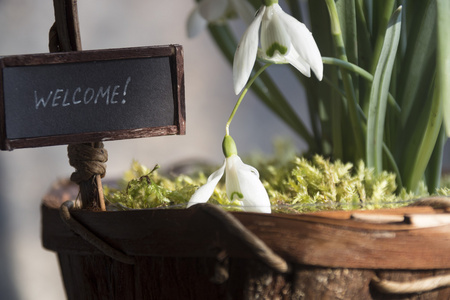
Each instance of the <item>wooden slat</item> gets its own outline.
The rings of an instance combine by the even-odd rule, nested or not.
[[[319,266],[334,267],[380,269],[439,269],[450,268],[450,224],[422,229],[406,224],[373,224],[348,220],[330,219],[309,215],[291,215],[244,213],[232,213],[239,221],[267,244],[273,250],[289,262]],[[103,212],[74,211],[72,216],[117,249],[134,256],[163,256],[184,257],[211,256],[211,248],[222,248],[227,250],[231,256],[253,258],[253,254],[234,237],[230,235],[218,221],[194,207],[190,209],[174,210],[140,210],[117,212]],[[73,233],[60,220],[58,210],[42,205],[43,221],[43,243],[46,248],[60,252],[94,253],[99,252]]]
[[[63,144],[82,143],[88,143],[94,140],[99,141],[106,141],[152,137],[170,135],[180,135],[184,130],[185,124],[182,125],[184,126],[172,125],[161,127],[145,128],[98,132],[74,134],[32,138],[14,139],[8,140],[8,145],[9,149],[33,147],[40,147]]]

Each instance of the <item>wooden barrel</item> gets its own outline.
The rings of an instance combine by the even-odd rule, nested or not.
[[[164,209],[96,212],[71,209],[62,203],[71,198],[76,188],[66,186],[51,191],[44,199],[42,206],[42,234],[44,247],[57,253],[68,299],[340,299],[450,299],[450,210],[446,208],[434,208],[427,206],[375,211],[342,211],[302,214],[265,214],[238,212],[229,213],[210,205],[196,205],[189,209]]]

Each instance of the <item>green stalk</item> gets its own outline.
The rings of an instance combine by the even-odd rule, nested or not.
[[[332,148],[332,153],[335,158],[340,160],[345,161],[345,152],[343,128],[344,121],[343,118],[345,118],[345,110],[346,106],[345,104],[346,100],[345,95],[333,94],[331,100],[331,111],[330,115],[331,121]],[[337,87],[338,80],[338,76],[337,72],[331,73],[332,81],[328,80],[327,79],[328,83],[333,85]]]
[[[255,81],[251,89],[257,94],[258,98],[306,142],[311,150],[316,150],[316,144],[314,139],[311,135],[302,121],[297,115],[277,86],[267,73],[262,73]],[[228,25],[224,24],[219,25],[215,24],[210,24],[208,27],[211,34],[216,43],[223,54],[232,66],[235,51],[237,46],[236,40]],[[253,70],[257,70],[259,65],[257,62]]]
[[[356,15],[355,0],[340,0],[336,2],[336,7],[341,28],[342,33],[342,37],[344,42],[346,54],[348,61],[355,64],[358,64],[358,43],[357,34]],[[352,81],[356,100],[357,104],[359,101],[359,79],[352,73]]]
[[[357,37],[356,17],[355,0],[341,0],[336,2],[336,7],[341,28],[343,41],[344,41],[346,51],[346,55],[349,61],[353,63],[358,63]]]
[[[374,20],[378,21],[377,33],[372,59],[371,69],[371,73],[374,73],[377,66],[379,57],[383,46],[386,29],[391,16],[394,9],[396,0],[384,0],[386,1],[377,0],[380,8],[382,7],[383,9],[380,15],[374,16]]]
[[[267,63],[257,71],[253,77],[248,81],[240,95],[237,102],[234,107],[230,116],[226,124],[225,131],[226,129],[226,134],[228,137],[229,133],[229,127],[233,119],[236,112],[240,105],[248,90],[256,79],[273,63]]]
[[[316,147],[315,149],[320,153],[324,154],[323,151],[321,135],[319,123],[320,119],[319,112],[320,109],[319,106],[321,103],[321,97],[318,93],[316,82],[314,82],[309,78],[306,77],[297,70],[292,65],[290,69],[299,82],[304,88],[306,93],[306,97],[309,117],[312,131],[312,135],[315,140]]]
[[[373,4],[372,2],[368,2],[364,0],[356,0],[356,7],[358,43],[358,51],[360,52],[358,64],[361,67],[366,70],[370,70],[373,53],[372,30],[372,23],[371,21],[372,11],[373,10],[367,7],[367,3]],[[360,89],[359,104],[366,113],[368,110],[370,90],[370,86],[360,81]]]
[[[324,64],[339,66],[339,67],[344,68],[362,77],[371,83],[373,82],[373,75],[368,72],[362,68],[356,65],[349,62],[334,58],[328,57],[322,57],[322,60]],[[398,115],[401,111],[400,107],[392,95],[389,92],[388,96],[388,99],[389,103],[394,110]]]
[[[372,49],[371,38],[369,30],[369,25],[365,16],[363,8],[362,0],[357,0],[355,9],[356,11],[357,30],[358,38],[358,49],[363,56],[360,55],[359,64],[363,66],[368,67],[368,63],[372,56]]]
[[[340,158],[344,161],[343,149],[336,149],[336,145],[342,140],[342,130],[351,135],[352,131],[345,129],[349,126],[342,126],[345,124],[340,123],[336,126],[333,125],[337,119],[344,119],[340,122],[348,122],[348,119],[343,116],[337,116],[333,107],[337,105],[342,105],[342,101],[340,100],[338,95],[329,89],[323,88],[323,84],[315,80],[306,78],[298,75],[297,78],[301,78],[300,82],[302,82],[307,94],[308,110],[312,124],[312,129],[321,154],[328,156],[332,155],[336,158]],[[307,12],[310,17],[311,30],[322,56],[330,56],[335,57],[335,48],[330,29],[330,20],[328,10],[325,1],[308,0],[307,7]],[[337,84],[338,80],[337,71],[325,68],[323,75],[329,77]]]
[[[402,178],[396,161],[390,150],[384,142],[383,144],[383,153],[387,159],[388,165],[392,171],[396,174],[396,181],[399,188],[400,189],[403,187]],[[341,96],[344,101],[346,101],[345,95],[343,91],[330,80],[326,77],[323,78],[323,79],[325,83],[326,83],[335,91]],[[363,123],[362,124],[362,129],[365,134],[367,131],[367,118],[365,115],[363,110],[359,107],[358,108],[358,112]]]
[[[356,97],[351,76],[343,67],[341,71],[344,88],[348,100],[349,117],[350,115],[351,126],[353,130],[354,143],[356,152],[354,157],[354,161],[357,161],[363,157],[364,149],[363,135],[357,109],[357,104]],[[339,20],[334,0],[325,0],[328,8],[331,22],[331,31],[337,53],[338,58],[344,61],[348,61]]]

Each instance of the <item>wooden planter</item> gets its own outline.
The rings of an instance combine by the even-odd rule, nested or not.
[[[286,214],[264,214],[237,212],[229,213],[210,205],[196,205],[189,209],[139,210],[128,211],[96,212],[73,209],[69,212],[67,203],[61,207],[61,203],[71,198],[77,187],[64,186],[54,189],[45,197],[42,205],[43,243],[45,248],[57,252],[68,299],[340,299],[450,299],[450,288],[446,282],[450,275],[450,216],[448,208],[414,207],[399,209],[371,211],[340,211],[296,215]]]

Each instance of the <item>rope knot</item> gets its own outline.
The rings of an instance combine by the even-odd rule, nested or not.
[[[106,173],[106,166],[105,162],[109,159],[108,158],[107,150],[103,148],[103,143],[99,143],[99,147],[97,148],[92,147],[90,144],[72,144],[68,146],[68,150],[69,164],[76,169],[72,174],[70,179],[74,182],[78,184],[84,181],[91,179],[94,175],[99,175],[103,178]]]

